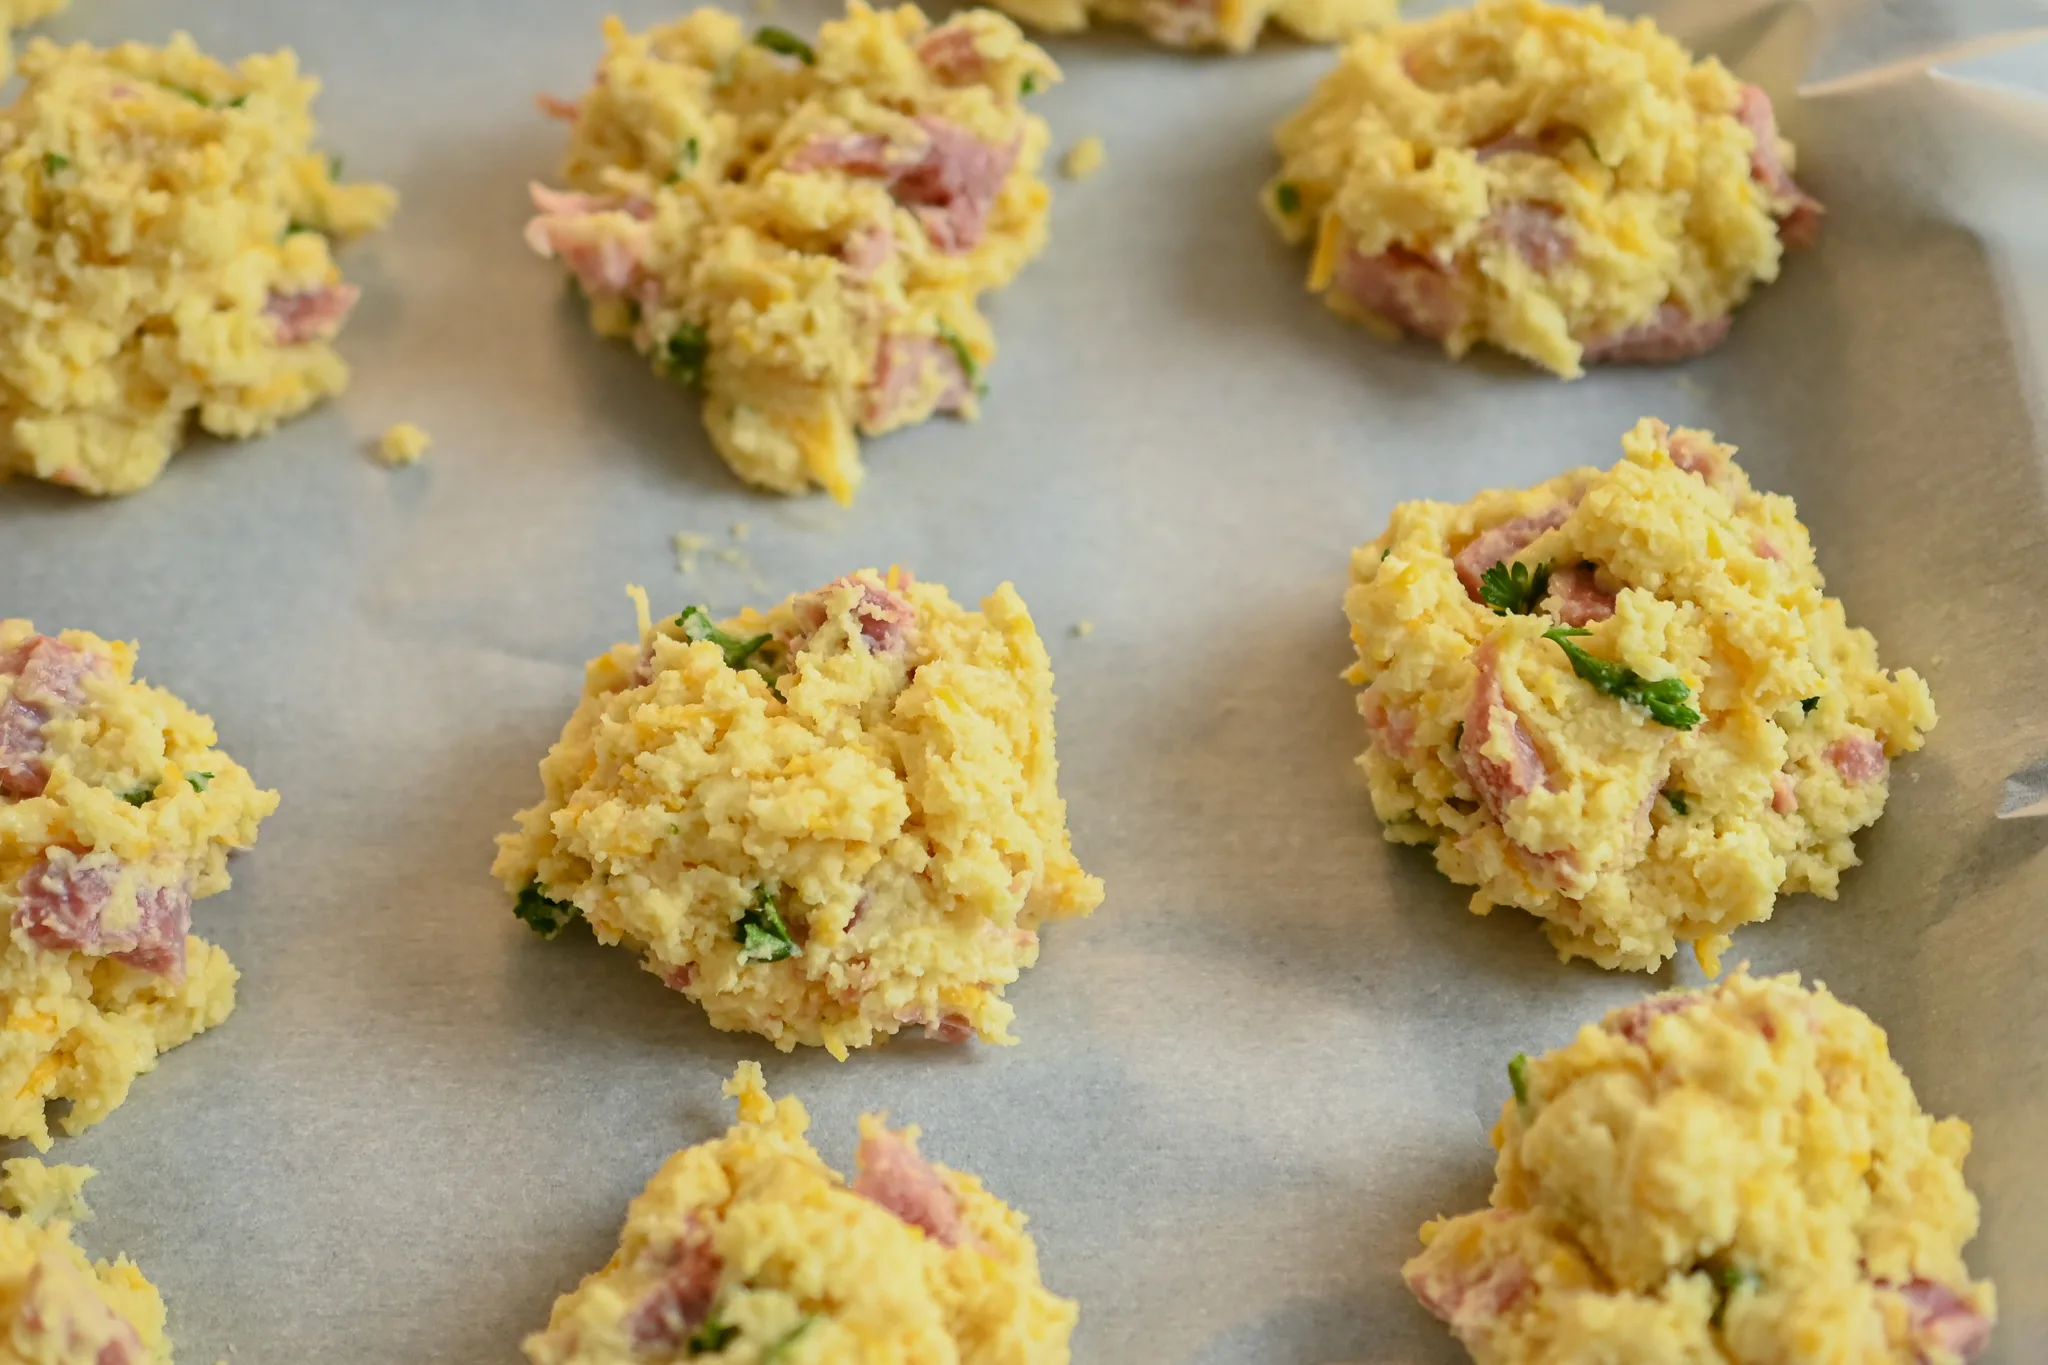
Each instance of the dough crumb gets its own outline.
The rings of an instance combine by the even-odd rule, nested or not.
[[[91,1211],[83,1196],[83,1186],[97,1174],[93,1167],[81,1165],[46,1164],[34,1158],[22,1157],[0,1162],[0,1206],[38,1226],[57,1220],[75,1223],[91,1218]]]
[[[693,575],[696,571],[699,557],[709,543],[708,537],[686,531],[679,531],[673,536],[678,572],[684,576]]]
[[[1071,628],[1071,635],[1076,638],[1087,638],[1093,634],[1095,627],[1092,620],[1082,620],[1075,623]]]
[[[1089,135],[1084,137],[1068,150],[1062,162],[1062,173],[1066,178],[1077,181],[1088,178],[1102,169],[1106,161],[1106,150],[1101,138],[1095,135]]]
[[[400,422],[387,429],[380,438],[377,449],[378,458],[387,465],[393,467],[408,466],[418,462],[431,447],[431,436],[420,427],[410,422]]]
[[[749,537],[751,528],[748,522],[740,521],[732,524],[730,528],[730,537],[735,542],[745,542]]]

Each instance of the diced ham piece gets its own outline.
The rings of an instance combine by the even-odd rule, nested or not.
[[[1784,555],[1779,546],[1768,537],[1758,534],[1753,539],[1752,548],[1755,554],[1762,558],[1775,561],[1784,561]]]
[[[1466,319],[1467,309],[1447,271],[1424,255],[1397,246],[1372,257],[1355,251],[1347,252],[1337,268],[1334,281],[1338,290],[1360,307],[1412,334],[1439,341],[1455,332]]]
[[[1725,463],[1720,447],[1692,432],[1682,431],[1670,435],[1667,453],[1678,468],[1712,483],[1723,470]]]
[[[95,1365],[146,1365],[150,1358],[133,1326],[104,1301],[77,1268],[56,1252],[45,1252],[30,1268],[17,1309],[16,1347],[27,1347],[27,1358],[39,1360],[92,1360]]]
[[[624,211],[637,220],[646,221],[653,217],[652,202],[638,196],[597,195],[574,191],[558,191],[534,182],[529,187],[529,193],[536,208],[541,214],[558,217],[582,216],[613,211]]]
[[[892,258],[896,249],[894,235],[886,224],[869,224],[856,229],[841,243],[840,258],[855,279],[865,279],[871,276]]]
[[[900,651],[905,645],[909,629],[915,621],[915,609],[908,600],[881,584],[861,576],[848,576],[797,600],[793,605],[793,611],[805,639],[822,626],[826,618],[825,596],[847,585],[855,586],[861,594],[852,609],[862,637],[873,651],[887,653]],[[801,638],[791,643],[793,649],[801,648]]]
[[[1603,1021],[1604,1028],[1639,1046],[1646,1044],[1652,1022],[1659,1017],[1680,1012],[1702,1002],[1704,995],[1698,992],[1650,997],[1610,1013]]]
[[[624,1326],[635,1355],[674,1356],[709,1316],[718,1292],[723,1265],[708,1238],[692,1221],[691,1235],[672,1249],[674,1259],[664,1268],[661,1278],[628,1312]]]
[[[1889,764],[1882,744],[1869,737],[1850,735],[1834,741],[1825,751],[1826,756],[1846,782],[1855,783],[1871,781],[1884,775]]]
[[[535,95],[536,105],[545,116],[566,121],[573,121],[579,116],[580,106],[578,102],[564,99],[545,92]]]
[[[1774,200],[1790,201],[1791,206],[1777,215],[1780,237],[1788,248],[1808,247],[1817,239],[1824,210],[1822,205],[1798,185],[1786,167],[1780,147],[1773,105],[1764,91],[1753,85],[1743,86],[1734,116],[1752,133],[1751,175]]]
[[[1496,822],[1505,825],[1510,803],[1548,784],[1546,766],[1516,714],[1506,703],[1499,676],[1497,642],[1489,638],[1472,656],[1476,673],[1473,696],[1467,710],[1460,747],[1466,775],[1483,806]],[[1491,737],[1504,735],[1509,752],[1507,759],[1495,758],[1484,751]]]
[[[1504,154],[1547,155],[1547,149],[1541,139],[1517,133],[1508,133],[1493,138],[1474,147],[1475,156],[1482,163]]]
[[[972,391],[953,347],[935,337],[905,334],[885,336],[878,346],[874,373],[864,396],[862,425],[872,431],[888,427],[903,418],[918,402],[924,392],[927,374],[935,368],[942,381],[934,412],[956,413],[963,409]]]
[[[1554,614],[1568,626],[1582,627],[1610,618],[1614,613],[1617,598],[1598,587],[1596,569],[1588,564],[1575,564],[1553,570],[1549,579],[1547,603]]]
[[[916,120],[926,139],[922,146],[903,146],[875,133],[815,139],[796,150],[786,164],[790,170],[834,169],[884,180],[894,200],[915,213],[935,247],[950,254],[969,250],[982,239],[990,210],[1014,163],[1018,149],[994,147],[946,120],[924,115]]]
[[[1417,723],[1414,713],[1409,708],[1387,705],[1377,687],[1373,685],[1361,693],[1359,703],[1362,714],[1374,744],[1394,759],[1406,759],[1410,754]]]
[[[667,987],[680,992],[687,991],[694,981],[696,974],[696,965],[687,963],[680,966],[670,968],[661,974],[660,978]]]
[[[1426,1310],[1448,1325],[1461,1340],[1484,1330],[1516,1305],[1536,1285],[1532,1276],[1519,1259],[1511,1256],[1468,1263],[1438,1251],[1445,1241],[1441,1239],[1403,1268],[1403,1281]]]
[[[974,33],[964,25],[946,24],[930,32],[918,43],[916,51],[921,62],[943,83],[949,85],[965,85],[983,80],[988,72],[988,63],[977,48]]]
[[[190,893],[183,887],[143,887],[136,892],[137,916],[133,924],[110,929],[103,920],[119,879],[119,868],[107,865],[88,866],[62,851],[36,862],[20,879],[12,924],[41,948],[115,958],[147,972],[182,981],[185,967],[185,939],[190,926]]]
[[[359,298],[360,290],[352,284],[338,283],[294,292],[272,292],[263,311],[274,320],[278,344],[289,346],[329,338],[340,330]]]
[[[1780,772],[1773,776],[1772,810],[1779,815],[1789,815],[1798,811],[1798,799],[1794,782],[1788,774]]]
[[[964,1044],[976,1037],[975,1029],[967,1017],[956,1012],[947,1012],[935,1018],[921,1009],[911,1008],[897,1015],[900,1023],[923,1026],[926,1038],[948,1044]]]
[[[644,282],[643,265],[651,250],[651,232],[645,225],[653,210],[646,201],[557,191],[535,183],[528,188],[538,214],[526,226],[524,236],[529,248],[544,258],[559,259],[574,275],[587,295],[628,295]],[[610,215],[624,213],[629,221],[622,224]]]
[[[877,1129],[863,1135],[857,1154],[859,1173],[852,1185],[853,1192],[876,1202],[908,1224],[918,1227],[943,1245],[957,1246],[970,1235],[953,1189],[900,1133]]]
[[[1583,358],[1590,363],[1635,364],[1663,364],[1689,358],[1712,350],[1725,339],[1733,323],[1728,315],[1697,321],[1678,304],[1666,301],[1649,321],[1608,336],[1583,343]]]
[[[1898,1296],[1906,1305],[1911,1340],[1921,1365],[1933,1365],[1953,1359],[1971,1361],[1988,1346],[1994,1323],[1965,1297],[1942,1283],[1917,1277],[1901,1285],[1878,1281],[1878,1287]]]
[[[24,798],[39,796],[47,786],[48,774],[42,758],[46,747],[41,728],[48,717],[39,709],[11,697],[0,705],[0,795]]]
[[[1459,578],[1474,601],[1480,601],[1480,590],[1484,573],[1495,565],[1510,559],[1545,533],[1563,524],[1575,508],[1574,503],[1560,503],[1541,513],[1522,517],[1482,531],[1454,556],[1454,566]]]
[[[1535,271],[1546,272],[1570,262],[1576,255],[1576,242],[1563,224],[1564,212],[1552,205],[1529,201],[1515,201],[1494,207],[1486,221],[1485,230],[1506,243]]]
[[[1147,0],[1141,11],[1140,24],[1148,36],[1165,46],[1181,48],[1194,46],[1209,41],[1218,31],[1216,0]]]
[[[49,778],[43,760],[46,744],[41,731],[54,714],[77,707],[85,701],[84,679],[101,666],[97,657],[48,636],[32,635],[0,657],[0,678],[14,675],[6,700],[0,703],[0,795],[31,797],[42,794]]]

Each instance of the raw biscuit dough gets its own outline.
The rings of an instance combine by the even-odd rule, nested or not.
[[[823,1162],[805,1138],[809,1118],[798,1099],[769,1100],[758,1063],[743,1062],[724,1092],[739,1100],[739,1122],[723,1137],[673,1154],[630,1206],[619,1247],[607,1265],[557,1300],[546,1328],[523,1344],[532,1365],[624,1365],[650,1359],[685,1359],[720,1365],[868,1365],[872,1362],[955,1362],[959,1365],[1065,1365],[1077,1307],[1045,1289],[1024,1220],[968,1175],[929,1163],[917,1152],[917,1129],[890,1131],[875,1114],[862,1117],[858,1175],[850,1184]]]
[[[0,215],[13,225],[0,248],[0,478],[15,472],[103,495],[131,492],[152,482],[195,425],[216,437],[258,436],[345,387],[348,370],[330,343],[358,296],[340,277],[329,246],[382,225],[396,202],[385,186],[336,184],[330,159],[314,150],[310,105],[319,84],[301,75],[290,50],[222,65],[180,34],[162,49],[132,43],[105,50],[35,41],[22,56],[23,89],[0,115]]]
[[[123,1101],[134,1078],[154,1068],[157,1056],[222,1021],[233,1008],[236,971],[218,948],[188,933],[192,901],[228,889],[228,854],[254,844],[258,823],[276,808],[277,795],[256,788],[246,771],[217,748],[213,724],[172,695],[133,678],[133,647],[76,630],[43,637],[26,620],[0,620],[0,919],[10,930],[0,957],[0,1133],[49,1148],[46,1102],[69,1101],[59,1126],[72,1135],[97,1122]]]
[[[1097,21],[1137,26],[1156,42],[1175,48],[1218,48],[1239,54],[1252,49],[1270,23],[1312,43],[1329,43],[1396,20],[1397,0],[994,0],[998,7],[1033,27],[1052,33],[1078,33]]]
[[[165,1310],[158,1291],[125,1256],[112,1262],[89,1260],[70,1238],[71,1222],[88,1215],[79,1192],[94,1170],[79,1166],[48,1166],[30,1157],[6,1160],[4,1179],[0,1179],[0,1201],[14,1216],[0,1217],[0,1361],[7,1365],[170,1365],[173,1350],[164,1333]]]
[[[1835,897],[1840,872],[1858,861],[1850,837],[1883,812],[1892,757],[1917,749],[1937,718],[1926,684],[1911,670],[1883,671],[1872,636],[1847,624],[1840,601],[1827,596],[1808,536],[1789,498],[1754,492],[1726,444],[1646,418],[1622,440],[1626,458],[1609,470],[1576,469],[1528,490],[1491,490],[1466,504],[1402,503],[1383,535],[1354,552],[1345,606],[1359,660],[1346,676],[1358,685],[1370,743],[1361,760],[1390,840],[1434,845],[1437,866],[1455,882],[1474,887],[1473,911],[1516,905],[1540,917],[1561,957],[1586,957],[1606,967],[1652,970],[1690,942],[1710,972],[1736,926],[1769,918],[1780,891]],[[1621,696],[1585,679],[1568,648],[1583,651],[1584,668],[1640,690]],[[1482,598],[1525,589],[1505,615]],[[1549,640],[1559,627],[1587,633]]]
[[[1660,995],[1613,1011],[1558,1052],[1510,1064],[1514,1090],[1492,1135],[1499,1152],[1490,1209],[1425,1224],[1424,1250],[1404,1267],[1404,1279],[1425,1307],[1449,1324],[1479,1365],[1625,1361],[1647,1365],[1962,1365],[1987,1345],[1996,1315],[1993,1285],[1972,1280],[1960,1253],[1978,1229],[1978,1206],[1961,1175],[1972,1137],[1967,1122],[1924,1114],[1880,1027],[1821,988],[1802,989],[1795,975],[1754,980],[1741,970],[1711,990]]]
[[[540,768],[546,793],[502,839],[494,869],[529,923],[549,934],[580,915],[604,943],[628,943],[666,984],[699,1002],[716,1028],[759,1033],[783,1049],[820,1044],[839,1057],[912,1024],[948,1041],[1012,1042],[1003,988],[1036,960],[1041,923],[1093,911],[1103,890],[1074,860],[1055,778],[1052,676],[1046,652],[1022,601],[1007,583],[969,612],[938,586],[866,570],[715,627],[700,607],[653,624],[640,597],[641,634],[590,663],[582,702]]]
[[[943,412],[972,419],[995,342],[976,298],[1009,282],[1044,246],[1049,190],[1038,173],[1049,130],[1022,102],[1058,79],[1058,68],[1007,19],[986,10],[965,10],[934,28],[914,5],[878,12],[854,0],[845,19],[823,25],[814,46],[771,26],[750,36],[737,16],[710,7],[638,35],[611,19],[597,82],[577,103],[547,102],[574,123],[563,192],[536,186],[528,243],[573,272],[600,335],[628,339],[669,380],[702,387],[704,421],[714,446],[741,479],[786,494],[818,486],[848,502],[862,477],[856,437],[878,435]]]
[[[1341,314],[1393,335],[1404,331],[1439,341],[1454,358],[1482,340],[1570,378],[1587,362],[1664,362],[1717,346],[1753,286],[1776,279],[1784,247],[1808,244],[1818,232],[1820,206],[1792,180],[1793,149],[1778,133],[1770,99],[1711,59],[1698,62],[1645,18],[1628,22],[1600,11],[1524,0],[1486,2],[1354,39],[1307,104],[1276,130],[1282,168],[1263,193],[1269,215],[1290,243],[1315,242],[1307,286]]]

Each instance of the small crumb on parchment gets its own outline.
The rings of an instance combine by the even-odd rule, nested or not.
[[[750,534],[750,524],[741,520],[732,524],[730,528],[730,535],[732,540],[737,543],[746,541]]]
[[[47,1165],[34,1158],[13,1158],[0,1163],[0,1205],[29,1222],[40,1225],[53,1221],[76,1223],[91,1217],[91,1211],[83,1196],[83,1187],[96,1173],[94,1168],[81,1165]]]
[[[1095,627],[1091,620],[1082,620],[1075,623],[1069,631],[1074,638],[1086,638],[1093,634]]]
[[[696,571],[699,557],[709,544],[709,538],[692,532],[678,531],[674,536],[674,544],[678,573],[684,576],[693,575]]]
[[[426,454],[431,444],[431,436],[420,427],[410,422],[400,422],[387,429],[382,435],[377,446],[377,456],[385,464],[393,467],[408,466],[417,462]]]
[[[1068,150],[1062,162],[1062,174],[1070,180],[1081,180],[1093,175],[1103,168],[1106,162],[1106,151],[1100,136],[1089,135],[1082,138]]]

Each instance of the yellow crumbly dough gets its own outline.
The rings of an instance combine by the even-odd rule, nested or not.
[[[157,1290],[125,1256],[112,1262],[89,1260],[70,1238],[71,1223],[89,1215],[79,1192],[95,1171],[84,1166],[46,1166],[30,1157],[7,1160],[0,1201],[15,1216],[0,1218],[0,1365],[171,1365],[173,1348],[165,1335],[165,1309]]]
[[[987,1192],[975,1177],[927,1163],[916,1149],[917,1129],[890,1132],[874,1114],[861,1118],[860,1173],[851,1185],[823,1162],[804,1137],[810,1120],[798,1099],[769,1100],[758,1063],[743,1062],[724,1092],[739,1100],[739,1121],[724,1137],[675,1153],[630,1206],[619,1248],[608,1263],[555,1303],[547,1328],[523,1344],[532,1365],[615,1365],[651,1359],[687,1359],[729,1365],[1064,1365],[1077,1309],[1044,1288],[1024,1217]]]
[[[401,422],[387,429],[380,438],[377,449],[381,461],[392,466],[406,466],[418,462],[431,447],[431,438],[425,430],[410,422]]]
[[[1599,10],[1521,0],[1489,1],[1354,39],[1307,103],[1276,130],[1282,167],[1263,192],[1266,211],[1289,243],[1315,242],[1307,285],[1339,313],[1384,331],[1436,338],[1455,357],[1482,340],[1570,378],[1584,361],[1670,361],[1717,345],[1752,286],[1777,278],[1783,248],[1812,240],[1821,209],[1791,178],[1792,147],[1778,135],[1770,100],[1711,59],[1699,62],[1647,20],[1623,21]]]
[[[42,637],[24,620],[0,620],[0,918],[10,930],[0,958],[0,1135],[50,1147],[46,1102],[69,1101],[59,1125],[70,1135],[98,1122],[123,1101],[134,1078],[154,1068],[158,1056],[224,1019],[233,1008],[236,971],[219,949],[188,933],[191,902],[229,887],[228,854],[254,844],[258,823],[276,808],[277,795],[256,788],[245,770],[217,748],[213,724],[166,691],[133,679],[134,648],[80,631]]]
[[[0,0],[0,80],[11,75],[13,70],[12,33],[29,24],[56,14],[68,6],[71,0]]]
[[[1651,970],[1691,942],[1710,973],[1735,926],[1768,919],[1779,891],[1835,896],[1840,872],[1857,862],[1850,836],[1883,812],[1890,758],[1918,748],[1937,717],[1926,685],[1912,670],[1882,671],[1872,636],[1847,624],[1839,600],[1828,597],[1806,533],[1789,498],[1753,492],[1729,445],[1646,418],[1622,440],[1626,458],[1610,470],[1577,469],[1526,491],[1493,490],[1462,506],[1420,501],[1396,507],[1387,532],[1355,552],[1345,606],[1359,660],[1345,676],[1359,685],[1370,743],[1361,760],[1390,840],[1434,845],[1438,867],[1455,882],[1475,887],[1473,911],[1516,905],[1540,917],[1561,957],[1585,957],[1608,967]],[[1506,589],[1506,616],[1478,599]],[[1559,627],[1587,632],[1561,641],[1544,638]]]
[[[1510,1064],[1514,1091],[1492,1136],[1499,1153],[1490,1210],[1429,1222],[1403,1278],[1426,1307],[1449,1324],[1479,1365],[1961,1365],[1986,1346],[1996,1314],[1993,1285],[1971,1280],[1960,1252],[1978,1229],[1978,1205],[1961,1178],[1971,1130],[1961,1119],[1930,1119],[1870,1018],[1793,976],[1755,980],[1740,970],[1712,990],[1657,996],[1612,1012],[1559,1051]]]
[[[1041,922],[1092,912],[1103,890],[1074,860],[1055,777],[1052,676],[1046,652],[1022,601],[1007,583],[969,612],[938,586],[866,570],[715,627],[701,607],[653,625],[640,594],[641,636],[590,662],[583,701],[540,768],[547,793],[501,841],[494,872],[517,898],[521,917],[548,934],[579,913],[605,943],[627,942],[666,983],[702,1004],[716,1028],[759,1033],[782,1049],[821,1044],[838,1057],[913,1024],[949,1041],[1012,1042],[1003,988],[1036,960]]]
[[[749,35],[738,17],[710,8],[638,35],[611,19],[596,84],[577,103],[549,105],[574,123],[564,194],[537,186],[529,244],[568,265],[588,299],[591,324],[603,336],[627,339],[672,381],[702,385],[705,424],[720,455],[749,483],[790,494],[820,485],[843,503],[861,480],[856,434],[875,435],[945,412],[972,419],[995,343],[976,296],[1008,283],[1044,245],[1049,192],[1038,172],[1049,131],[1021,102],[1058,79],[1057,67],[1006,19],[981,9],[962,12],[934,29],[913,5],[879,13],[854,0],[845,20],[824,24],[813,46],[777,28]]]
[[[1100,136],[1088,135],[1077,141],[1066,154],[1062,163],[1062,173],[1069,179],[1079,180],[1092,176],[1103,168],[1106,160],[1106,151]]]
[[[1219,48],[1239,54],[1253,48],[1270,22],[1309,42],[1329,43],[1396,20],[1397,0],[995,0],[999,7],[1028,24],[1048,32],[1069,33],[1085,30],[1092,20],[1137,26],[1158,43],[1176,48]]]
[[[23,90],[0,116],[0,215],[12,225],[0,247],[0,477],[19,472],[96,494],[128,493],[153,481],[195,423],[213,436],[257,435],[345,387],[348,371],[329,343],[357,296],[340,278],[328,245],[382,225],[396,201],[382,185],[337,185],[328,158],[312,150],[314,80],[301,77],[290,51],[223,66],[180,35],[163,49],[131,44],[108,50],[33,42],[22,57]]]

